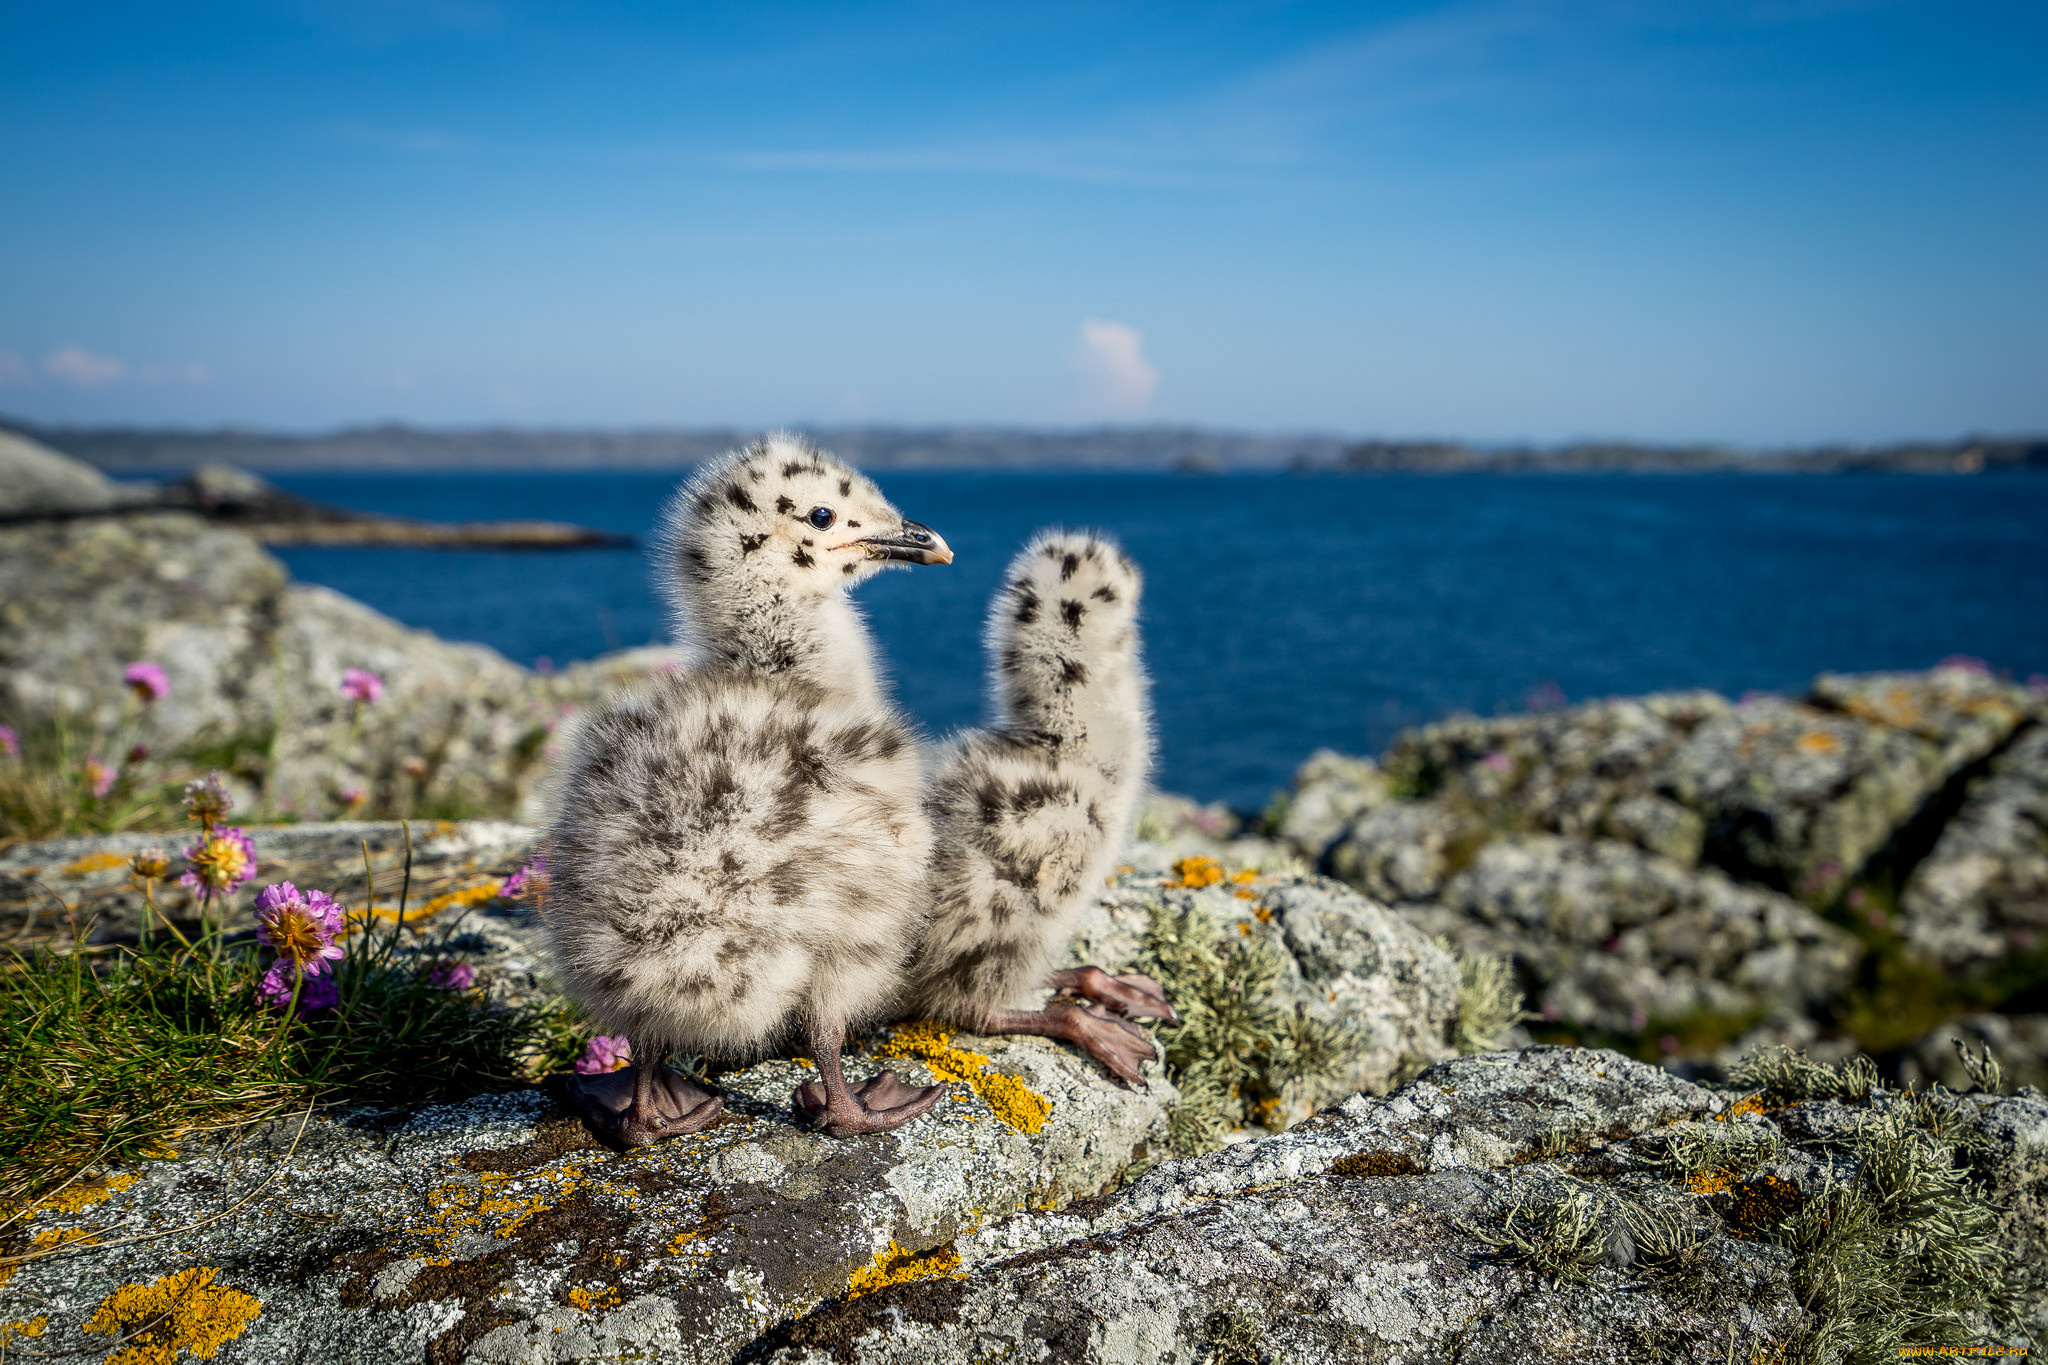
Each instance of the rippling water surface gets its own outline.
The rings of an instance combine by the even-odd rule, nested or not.
[[[1120,537],[1147,571],[1146,646],[1155,682],[1161,787],[1256,808],[1315,746],[1376,753],[1398,727],[1461,710],[1519,709],[1534,691],[1573,699],[1696,685],[1723,691],[1798,689],[1817,671],[1923,667],[1949,654],[1972,654],[2019,676],[2048,671],[2048,478],[1338,476],[884,473],[878,481],[907,515],[938,528],[957,552],[955,565],[882,575],[860,591],[903,703],[936,733],[975,722],[981,713],[980,615],[1007,559],[1038,526],[1103,527]],[[644,550],[536,552],[290,547],[279,552],[298,579],[330,585],[412,625],[493,646],[519,662],[565,662],[658,638],[663,628]],[[506,475],[299,475],[276,480],[298,494],[347,507],[441,519],[543,517],[645,535],[676,476],[526,473]]]

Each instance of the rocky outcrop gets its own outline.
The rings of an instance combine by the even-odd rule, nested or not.
[[[124,1330],[145,1329],[155,1299],[181,1294],[194,1304],[151,1337],[168,1359],[182,1347],[223,1361],[518,1362],[646,1358],[723,1364],[773,1326],[846,1294],[952,1268],[957,1238],[998,1219],[1094,1193],[1161,1140],[1172,1090],[1155,1071],[1149,1090],[1126,1091],[1077,1054],[1041,1040],[987,1041],[926,1032],[877,1042],[887,1061],[849,1058],[856,1073],[887,1063],[921,1083],[954,1082],[940,1109],[893,1133],[838,1141],[797,1126],[785,1106],[809,1068],[780,1059],[717,1075],[728,1108],[706,1132],[637,1151],[613,1153],[542,1089],[492,1096],[408,1115],[360,1111],[277,1120],[232,1141],[188,1141],[176,1160],[148,1163],[53,1196],[8,1235],[9,1255],[86,1235],[98,1241],[12,1267],[1,1333],[36,1336],[35,1349],[90,1353]]]
[[[1963,967],[2048,948],[2048,726],[2035,726],[1994,761],[1985,777],[1973,786],[1959,811],[1944,827],[1930,854],[1915,867],[1899,900],[1901,933],[1915,951],[1944,966]]]
[[[554,731],[567,714],[675,657],[663,651],[638,651],[540,677],[482,646],[446,643],[322,587],[291,584],[282,566],[250,537],[185,514],[160,512],[119,517],[42,520],[0,526],[0,707],[18,728],[63,717],[77,734],[97,734],[105,758],[141,742],[162,759],[190,749],[227,772],[248,808],[297,817],[360,810],[449,814],[518,811],[535,790]],[[126,695],[121,670],[138,658],[159,663],[170,679],[170,695],[145,707]],[[380,700],[357,707],[338,690],[348,667],[379,673],[385,690]]]
[[[1700,1088],[1605,1051],[1541,1049],[1474,1056],[1434,1068],[1388,1098],[1357,1097],[1287,1133],[1165,1168],[1108,1198],[960,1238],[959,1276],[903,1285],[831,1305],[770,1335],[775,1362],[956,1362],[1000,1357],[1125,1362],[1228,1360],[1393,1361],[1432,1358],[1507,1362],[1663,1358],[1775,1355],[1809,1342],[1825,1356],[1846,1345],[1892,1354],[1889,1317],[1944,1297],[1956,1332],[1973,1325],[1993,1342],[2027,1342],[2044,1327],[2038,1264],[2048,1246],[2039,1189],[2048,1172],[2048,1107],[2039,1096],[1958,1099],[1943,1115],[1969,1135],[1980,1173],[1953,1208],[1974,1231],[1940,1248],[2011,1294],[1988,1313],[1953,1306],[1969,1282],[1911,1283],[1917,1269],[1874,1257],[1846,1266],[1847,1248],[1802,1240],[1805,1224],[1845,1210],[1922,1232],[1894,1206],[1869,1214],[1882,1163],[1922,1160],[1921,1171],[1947,1170],[1953,1152],[1916,1124],[1898,1095],[1815,1099],[1780,1110]],[[1852,1294],[1820,1292],[1834,1274],[1861,1270]]]

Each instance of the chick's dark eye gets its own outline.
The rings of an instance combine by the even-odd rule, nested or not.
[[[834,523],[837,516],[832,509],[823,506],[813,507],[809,513],[807,519],[812,526],[819,530],[829,529]]]

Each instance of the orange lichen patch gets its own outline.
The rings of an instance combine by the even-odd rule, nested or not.
[[[1274,918],[1272,909],[1261,906],[1254,909],[1253,915],[1261,924],[1270,924]]]
[[[504,1239],[514,1238],[532,1217],[555,1206],[580,1186],[581,1167],[568,1167],[557,1170],[515,1174],[485,1173],[475,1185],[455,1184],[435,1188],[427,1196],[434,1213],[433,1223],[413,1230],[443,1251],[451,1251],[459,1239],[469,1234],[485,1234]]]
[[[1840,741],[1833,735],[1824,731],[1809,731],[1801,736],[1797,742],[1797,747],[1804,753],[1818,755],[1834,753],[1840,748]]]
[[[498,897],[503,884],[502,879],[486,878],[469,886],[434,897],[416,906],[407,907],[404,918],[408,924],[429,918],[451,908],[466,908]],[[399,917],[396,905],[375,907],[367,912],[358,912],[350,916],[351,923],[362,924],[372,917],[380,921],[395,922]]]
[[[997,1116],[1017,1131],[1034,1134],[1042,1129],[1052,1107],[1051,1102],[1027,1087],[1017,1078],[988,1070],[989,1057],[951,1046],[951,1034],[933,1022],[922,1021],[898,1027],[878,1051],[879,1056],[920,1060],[939,1078],[969,1085]]]
[[[699,1228],[678,1234],[667,1245],[667,1251],[672,1255],[681,1255],[694,1243],[703,1239],[710,1235],[710,1228]],[[708,1248],[704,1251],[708,1255]]]
[[[952,1242],[921,1252],[906,1251],[892,1239],[888,1248],[876,1256],[870,1265],[856,1270],[850,1278],[848,1296],[855,1297],[892,1285],[937,1278],[964,1278],[958,1254]]]
[[[127,866],[129,861],[127,855],[106,851],[84,855],[62,868],[62,875],[75,878]]]
[[[1261,874],[1257,868],[1248,868],[1231,875],[1230,880],[1233,884],[1246,885],[1255,882]]]
[[[572,1287],[564,1295],[570,1304],[585,1313],[601,1312],[618,1305],[621,1300],[620,1292],[616,1287],[600,1286],[595,1290],[579,1287]]]
[[[1793,1182],[1773,1175],[1761,1175],[1737,1187],[1735,1201],[1726,1216],[1732,1230],[1738,1237],[1749,1238],[1768,1231],[1798,1210],[1802,1199],[1799,1187]]]
[[[1769,1112],[1768,1107],[1763,1103],[1762,1091],[1743,1098],[1715,1117],[1716,1122],[1727,1122],[1746,1114],[1763,1114]]]
[[[1234,893],[1236,898],[1247,900],[1254,900],[1258,899],[1259,893],[1255,891],[1247,889],[1237,889]]]
[[[48,1325],[47,1315],[39,1315],[31,1319],[15,1320],[0,1323],[0,1346],[11,1340],[19,1338],[36,1338],[43,1335]]]
[[[76,1183],[59,1190],[35,1202],[28,1211],[30,1217],[53,1211],[69,1214],[74,1214],[102,1202],[136,1183],[138,1176],[132,1173],[120,1173],[102,1179]],[[12,1213],[12,1209],[0,1209],[0,1214]]]
[[[1169,881],[1166,885],[1189,888],[1202,888],[1222,882],[1226,875],[1220,863],[1209,857],[1197,855],[1181,859],[1172,866],[1178,881]]]
[[[1250,925],[1240,921],[1235,926],[1241,936],[1249,937],[1252,931]]]
[[[1695,1194],[1708,1195],[1721,1193],[1733,1187],[1734,1181],[1732,1174],[1725,1170],[1694,1171],[1687,1178],[1688,1189]]]
[[[105,1297],[82,1330],[122,1338],[123,1346],[106,1357],[105,1365],[172,1365],[182,1350],[199,1359],[212,1359],[223,1344],[241,1335],[261,1312],[261,1302],[251,1295],[213,1284],[219,1268],[193,1267],[144,1284],[124,1284]]]
[[[1844,704],[1843,710],[1852,716],[1899,728],[1912,728],[1923,722],[1923,712],[1911,690],[1902,686],[1895,686],[1876,696],[1864,694],[1853,697]]]

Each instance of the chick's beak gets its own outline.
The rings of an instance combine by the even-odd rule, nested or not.
[[[869,557],[918,564],[950,564],[955,557],[943,538],[926,526],[906,519],[899,534],[869,537],[858,541]]]

